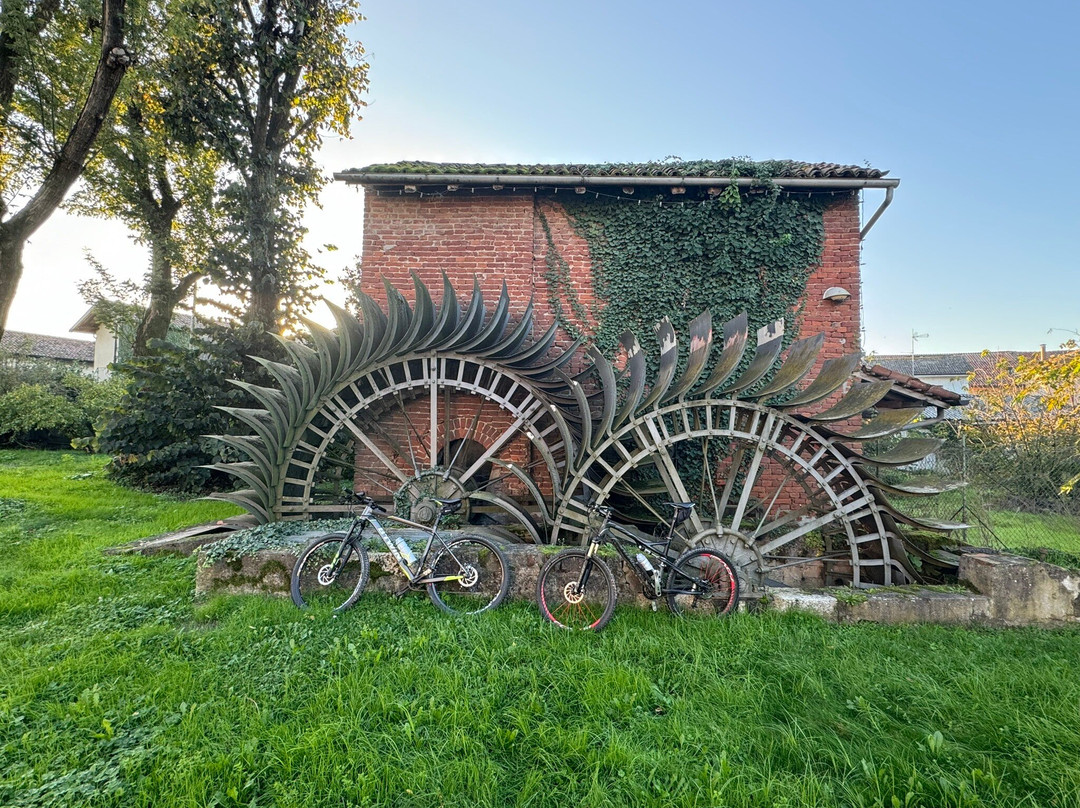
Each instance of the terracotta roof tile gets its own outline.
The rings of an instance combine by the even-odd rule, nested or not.
[[[872,366],[862,365],[861,371],[864,376],[893,381],[894,387],[918,393],[941,402],[943,406],[963,406],[967,400],[961,395],[938,385],[931,385],[918,378],[884,366],[879,363]]]
[[[36,358],[92,363],[94,355],[94,343],[90,341],[13,331],[6,331],[0,341],[0,350],[15,355]]]

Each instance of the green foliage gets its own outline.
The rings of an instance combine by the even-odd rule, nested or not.
[[[219,154],[199,143],[181,136],[174,96],[198,89],[174,84],[172,61],[186,58],[184,45],[178,38],[180,0],[158,0],[130,8],[130,42],[140,52],[139,69],[128,74],[113,105],[112,125],[102,138],[96,157],[87,165],[82,188],[66,205],[84,215],[120,220],[129,227],[136,242],[150,248],[146,277],[136,289],[139,306],[127,343],[137,356],[149,353],[149,340],[166,338],[175,308],[200,276],[221,278],[216,264],[209,260],[222,224],[221,201],[216,194],[222,162]],[[99,281],[87,284],[82,294],[101,309],[120,296],[100,287],[109,275],[98,266]]]
[[[120,387],[116,381],[100,381],[74,371],[60,363],[44,361],[18,361],[12,358],[0,357],[0,443],[9,442],[24,446],[69,446],[71,441],[90,434],[93,426],[109,412],[119,399]]]
[[[972,453],[971,468],[975,479],[992,494],[997,505],[1009,509],[1037,512],[1043,510],[1080,515],[1080,498],[1073,494],[1072,480],[1080,479],[1080,352],[1074,343],[1066,343],[1064,351],[1046,355],[1021,355],[1013,362],[1004,359],[988,374],[974,376],[968,381],[973,403],[966,409],[964,430]]]
[[[216,326],[202,330],[188,347],[158,341],[155,346],[157,353],[119,366],[117,370],[128,377],[126,392],[115,413],[98,434],[97,449],[113,456],[108,468],[110,475],[126,484],[151,490],[196,493],[232,487],[232,478],[198,466],[235,459],[219,441],[205,436],[230,431],[231,419],[214,405],[245,407],[254,406],[247,394],[226,380],[237,379],[262,382],[261,368],[249,358],[256,336],[249,330]]]
[[[75,401],[64,396],[52,393],[43,385],[34,384],[21,386],[0,397],[0,422],[4,430],[19,436],[34,431],[52,431],[67,433],[85,423],[84,413]]]
[[[1080,571],[1080,554],[1072,553],[1048,547],[1020,547],[1011,549],[1010,552],[1075,571]]]
[[[93,77],[101,46],[100,3],[60,0],[52,3],[6,2],[0,8],[0,26],[4,40],[0,55],[0,165],[0,197],[7,205],[39,183],[51,167],[82,106]]]
[[[0,244],[0,333],[3,329],[23,268],[23,250],[28,239],[51,215],[78,178],[107,117],[111,101],[132,58],[124,43],[124,0],[104,0],[99,4],[77,0],[44,0],[40,2],[11,1],[0,4]]]
[[[219,234],[211,261],[222,270],[224,287],[238,296],[245,306],[245,320],[273,332],[304,309],[322,272],[302,245],[301,210],[314,200],[326,180],[314,158],[326,133],[348,136],[368,80],[362,45],[350,38],[348,29],[363,20],[356,0],[276,0],[255,4],[230,0],[181,0],[177,32],[183,50],[171,64],[172,104],[180,132],[221,157],[221,202],[229,220]]]
[[[568,266],[555,248],[546,217],[541,209],[541,222],[548,239],[546,280],[551,291],[550,303],[560,323],[574,336],[589,335],[606,355],[613,357],[623,330],[635,331],[647,351],[654,348],[648,338],[657,320],[668,315],[677,333],[685,334],[689,321],[708,308],[716,325],[746,310],[753,330],[781,318],[789,319],[821,254],[824,237],[823,212],[825,201],[781,195],[775,187],[769,186],[751,193],[724,193],[716,200],[675,203],[643,199],[644,204],[604,198],[574,200],[563,205],[575,231],[589,246],[599,307],[588,312],[570,283]],[[790,321],[785,336],[790,341],[798,331]]]
[[[62,453],[0,453],[0,492],[29,505],[0,522],[0,802],[5,806],[306,806],[339,805],[552,806],[880,806],[994,808],[1075,805],[1080,783],[1076,706],[1080,701],[1080,630],[992,630],[920,625],[833,625],[805,615],[742,614],[711,624],[626,608],[602,635],[572,634],[547,627],[529,604],[512,603],[478,620],[448,620],[421,597],[398,599],[365,595],[354,610],[334,618],[297,611],[288,600],[248,596],[192,600],[193,559],[102,555],[101,548],[232,513],[223,503],[179,502],[122,489],[101,476],[69,479],[102,467],[102,458]]]
[[[220,560],[236,558],[266,550],[297,549],[312,537],[318,534],[348,531],[352,523],[352,517],[340,519],[318,519],[306,521],[279,521],[262,524],[236,531],[215,542],[205,545],[200,552],[203,563],[212,564]]]

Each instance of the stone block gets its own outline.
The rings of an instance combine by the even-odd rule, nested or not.
[[[972,553],[961,556],[958,575],[992,600],[991,618],[995,623],[1013,626],[1047,624],[1065,624],[1080,621],[1080,573],[1028,558],[1006,554]]]
[[[774,589],[769,591],[769,609],[780,612],[798,611],[813,614],[832,622],[837,620],[839,602],[835,596],[827,593],[811,592],[794,589]]]
[[[872,622],[887,624],[927,623],[953,625],[968,625],[988,622],[991,614],[991,600],[987,596],[971,593],[918,589],[910,591],[868,591],[862,599],[857,592],[853,597],[841,599],[838,603],[837,610],[838,621],[843,623]]]

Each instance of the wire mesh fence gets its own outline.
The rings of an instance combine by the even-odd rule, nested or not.
[[[890,482],[906,486],[945,488],[944,492],[933,496],[893,498],[903,513],[940,522],[961,523],[968,526],[955,531],[952,536],[956,543],[1000,549],[1023,550],[1029,555],[1051,558],[1062,553],[1080,556],[1080,491],[1065,494],[1061,487],[1080,470],[1080,459],[1075,444],[1052,437],[1045,444],[1025,447],[1023,452],[1014,448],[989,447],[981,440],[978,424],[940,424],[938,436],[946,438],[943,447],[920,463],[886,473]]]

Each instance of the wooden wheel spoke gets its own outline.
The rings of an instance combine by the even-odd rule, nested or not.
[[[471,422],[465,438],[460,441],[452,459],[446,463],[446,467],[443,476],[443,480],[447,480],[452,470],[456,465],[461,453],[465,447],[473,438],[484,407],[484,402],[482,399]],[[450,442],[448,431],[445,439],[446,451],[448,453]]]
[[[352,420],[343,422],[345,426],[395,477],[402,482],[406,482],[409,478],[377,445],[366,432],[361,429]],[[394,446],[394,442],[380,429],[376,430],[382,432],[384,437],[400,456],[401,452]]]

